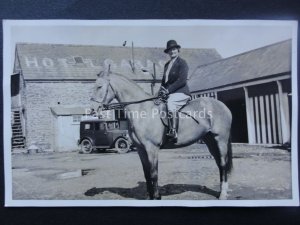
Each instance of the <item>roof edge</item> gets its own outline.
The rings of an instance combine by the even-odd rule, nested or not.
[[[16,44],[16,48],[21,45],[46,45],[53,46],[53,45],[57,46],[61,46],[78,47],[97,47],[116,48],[131,48],[131,46],[125,46],[119,45],[121,46],[105,45],[93,45],[75,44],[71,44],[53,43],[42,43],[24,42],[17,42]],[[216,49],[217,48],[182,48],[185,50],[214,50],[222,59],[222,57]],[[166,48],[162,47],[152,47],[144,46],[146,47],[138,46],[134,46],[135,49],[152,49],[163,50]],[[165,54],[163,51],[161,52]]]
[[[218,89],[230,86],[246,84],[252,82],[258,81],[260,80],[264,80],[272,78],[281,77],[281,76],[290,75],[291,73],[291,71],[287,71],[287,72],[280,73],[266,76],[252,79],[241,81],[233,83],[227,84],[222,85],[213,87],[200,90],[192,91],[190,92],[193,93],[208,91],[216,89]]]
[[[219,60],[205,64],[198,66],[197,66],[191,75],[193,75],[195,71],[199,68],[214,64],[215,63],[216,63],[228,60],[229,59],[237,57],[248,54],[252,52],[267,48],[271,47],[272,46],[278,45],[285,42],[291,42],[292,40],[293,39],[289,39],[285,40],[271,44],[261,47],[253,49],[249,51],[248,51],[235,55],[225,58],[222,58]]]

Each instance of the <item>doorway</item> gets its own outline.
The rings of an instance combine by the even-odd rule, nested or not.
[[[237,89],[222,91],[218,92],[218,100],[222,101],[230,110],[232,114],[232,119],[231,138],[232,142],[239,143],[248,143],[248,137],[247,120],[246,111],[245,94],[243,89],[241,88],[237,88]]]

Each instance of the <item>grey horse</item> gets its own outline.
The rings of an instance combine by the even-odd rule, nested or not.
[[[206,143],[210,152],[216,161],[220,174],[220,194],[219,199],[227,199],[228,181],[228,175],[232,168],[232,154],[230,136],[232,117],[230,110],[220,101],[210,98],[199,98],[191,101],[182,109],[179,117],[178,140],[176,144],[172,144],[173,148],[191,145],[201,139]],[[139,156],[141,160],[147,185],[148,199],[161,199],[158,186],[158,154],[159,150],[165,142],[165,135],[166,129],[162,122],[163,110],[152,101],[147,101],[136,104],[130,104],[125,107],[125,114],[129,123],[129,133],[132,140],[137,148]],[[101,110],[104,104],[109,104],[114,98],[121,102],[128,102],[141,100],[154,97],[146,93],[134,82],[119,74],[101,71],[98,75],[95,85],[95,89],[92,97],[93,107],[96,111]]]

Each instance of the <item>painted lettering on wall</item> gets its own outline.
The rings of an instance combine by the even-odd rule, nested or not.
[[[30,57],[24,56],[25,62],[27,67],[39,67],[37,58],[35,57]]]
[[[103,61],[104,62],[98,62],[97,64],[96,60],[88,58],[82,58],[82,62],[78,63],[79,62],[76,62],[74,58],[47,58],[49,57],[42,58],[38,58],[34,56],[23,56],[26,67],[31,68],[43,68],[63,67],[68,68],[66,67],[82,66],[87,67],[100,68],[98,69],[108,66],[109,64],[111,68],[131,69],[133,64],[131,60],[126,59],[122,59],[121,61],[117,63],[112,59],[108,58]],[[145,70],[153,70],[153,64],[154,62],[148,59],[147,59],[146,63],[142,63],[142,61],[140,60],[136,60],[134,61],[134,65],[136,69]],[[164,67],[165,61],[161,60],[156,64],[156,69],[160,70]]]

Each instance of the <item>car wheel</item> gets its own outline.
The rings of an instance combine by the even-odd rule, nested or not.
[[[87,139],[84,139],[81,143],[81,152],[85,154],[87,154],[92,153],[93,149],[93,147],[91,141]]]
[[[115,148],[117,151],[117,152],[121,154],[126,153],[130,150],[130,148],[129,144],[127,140],[123,138],[119,138],[115,143]]]

